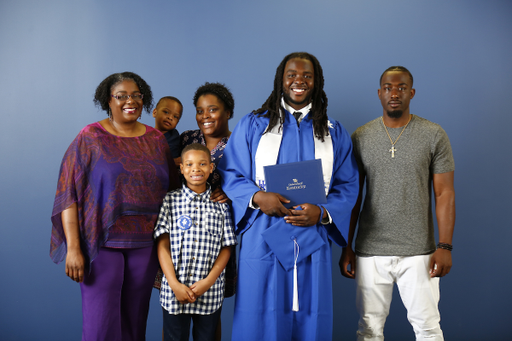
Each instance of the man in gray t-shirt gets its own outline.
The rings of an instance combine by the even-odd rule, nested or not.
[[[372,121],[357,129],[352,136],[354,152],[360,170],[360,195],[352,214],[348,245],[343,251],[340,261],[341,274],[349,278],[355,278],[357,283],[357,307],[361,317],[359,323],[358,340],[384,340],[383,329],[389,310],[394,282],[398,287],[402,300],[408,312],[408,318],[413,327],[417,340],[444,340],[439,323],[439,278],[450,272],[452,240],[455,219],[454,164],[450,142],[444,130],[438,125],[420,117],[410,114],[409,103],[415,94],[412,75],[405,67],[390,67],[382,74],[378,93],[383,109],[383,116]],[[439,242],[436,249],[431,201],[433,188],[439,235]],[[351,247],[358,218],[359,226],[354,252]],[[361,211],[363,185],[366,184],[366,193]]]

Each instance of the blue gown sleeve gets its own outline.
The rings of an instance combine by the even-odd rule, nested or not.
[[[330,122],[335,122],[333,129],[329,129],[332,135],[334,156],[333,173],[330,189],[327,198],[327,202],[324,206],[328,211],[334,223],[325,226],[329,236],[335,243],[342,247],[346,246],[347,242],[351,213],[357,199],[359,190],[359,178],[358,169],[353,152],[352,142],[350,136],[344,127],[337,121],[330,119]]]
[[[254,114],[248,114],[240,120],[232,133],[224,151],[224,155],[217,168],[221,176],[222,185],[222,189],[232,201],[235,229],[236,234],[243,233],[246,229],[250,227],[256,218],[261,212],[248,207],[253,195],[260,190],[253,180],[254,165],[253,146],[257,147],[261,134],[261,128],[254,118]]]

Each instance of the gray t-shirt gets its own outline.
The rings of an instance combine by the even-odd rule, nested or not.
[[[366,194],[359,220],[359,228],[356,240],[355,251],[358,256],[408,256],[429,254],[435,251],[433,219],[431,200],[433,174],[449,172],[454,171],[454,161],[448,136],[439,125],[412,114],[411,121],[395,145],[395,157],[390,156],[391,143],[386,133],[381,117],[371,121],[356,130],[352,136],[354,151],[360,170],[366,175]],[[387,128],[394,142],[403,128]]]

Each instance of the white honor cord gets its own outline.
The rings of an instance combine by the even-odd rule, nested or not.
[[[293,303],[292,310],[296,312],[299,311],[298,291],[297,276],[297,261],[299,254],[300,250],[299,245],[296,241],[296,239],[293,240],[294,244],[294,258],[295,256],[294,265],[294,272],[293,277],[294,275],[293,282]]]

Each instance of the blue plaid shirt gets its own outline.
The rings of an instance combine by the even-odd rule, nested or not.
[[[154,233],[154,239],[165,233],[169,234],[172,261],[174,265],[176,276],[179,282],[190,287],[194,283],[207,277],[222,248],[227,246],[236,245],[236,238],[233,231],[233,226],[230,209],[227,204],[215,203],[210,200],[211,190],[209,186],[205,192],[198,194],[192,191],[184,184],[182,188],[167,193],[162,205]],[[185,304],[179,303],[169,285],[165,275],[163,276],[160,294],[160,304],[171,314],[195,314],[204,315],[213,313],[221,306],[224,296],[224,269],[212,287],[208,290],[193,303]]]

